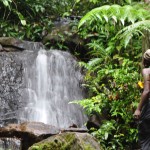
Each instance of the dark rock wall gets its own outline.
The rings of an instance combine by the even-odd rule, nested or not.
[[[4,123],[11,122],[11,121],[16,122],[17,116],[17,111],[21,102],[21,88],[23,84],[23,67],[22,60],[17,56],[20,55],[20,52],[14,52],[16,53],[8,52],[1,52],[0,55],[0,123]]]
[[[43,44],[39,42],[22,41],[11,37],[0,37],[0,126],[4,125],[8,123],[17,123],[19,119],[18,118],[19,109],[25,106],[25,102],[23,98],[24,94],[25,84],[24,71],[25,67],[30,65],[37,55],[37,51],[44,48]]]

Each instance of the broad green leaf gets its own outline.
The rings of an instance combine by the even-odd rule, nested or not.
[[[76,0],[76,3],[79,3],[80,1],[81,0]]]
[[[108,21],[109,20],[107,15],[103,15],[103,16],[105,19],[107,23]]]
[[[9,2],[13,2],[10,0],[3,0],[3,4],[7,7],[10,6],[9,3]]]
[[[117,17],[113,15],[112,18],[117,24]]]
[[[9,6],[9,4],[7,0],[3,0],[3,4],[6,6]]]
[[[108,132],[105,132],[105,140],[109,139],[108,138]]]
[[[129,4],[131,4],[132,0],[124,0]]]
[[[26,20],[21,20],[21,24],[25,26],[26,24]]]

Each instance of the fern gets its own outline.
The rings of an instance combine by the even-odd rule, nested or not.
[[[91,59],[88,63],[89,67],[89,69],[94,69],[95,66],[100,65],[103,61],[103,59],[101,58],[95,58]]]
[[[88,63],[83,62],[79,62],[80,67],[83,67],[88,70],[92,70],[93,71],[97,69],[96,67],[100,65],[103,61],[103,59],[101,58],[95,58],[91,59]]]
[[[117,33],[116,38],[121,39],[123,42],[125,46],[126,47],[130,40],[134,35],[139,35],[137,36],[142,35],[144,36],[143,32],[141,32],[145,30],[150,32],[150,20],[143,20],[145,21],[140,21],[131,25],[128,26],[124,28]]]
[[[103,45],[96,41],[91,42],[93,43],[86,44],[88,45],[90,49],[91,49],[93,50],[88,53],[92,55],[92,56],[99,57],[105,57],[106,55],[105,49],[104,49]]]
[[[145,20],[146,18],[150,18],[149,13],[149,11],[141,8],[142,9],[137,9],[132,6],[128,5],[126,5],[122,7],[119,5],[105,5],[100,7],[99,7],[92,10],[85,15],[80,21],[78,27],[80,28],[83,24],[88,23],[92,24],[91,23],[96,20],[101,21],[101,22],[104,21],[109,22],[107,21],[114,20],[116,22],[120,21],[124,26],[125,22],[131,22],[132,24],[136,22],[137,21]]]

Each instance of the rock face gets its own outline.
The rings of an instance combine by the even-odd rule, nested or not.
[[[17,51],[15,55],[15,53],[9,52],[10,53],[1,52],[0,55],[0,109],[0,123],[1,125],[6,124],[9,122],[16,122],[17,118],[16,115],[16,111],[18,108],[21,101],[21,96],[20,98],[21,92],[20,88],[21,88],[23,84],[22,75],[23,70],[22,66],[21,59],[19,59],[19,55],[20,55]]]
[[[53,136],[50,137],[40,142],[35,144],[28,149],[29,150],[100,150],[100,147],[96,140],[89,134],[87,133],[81,133],[73,132],[75,133],[69,132],[68,133],[64,133]]]
[[[16,51],[29,50],[38,50],[42,48],[43,48],[45,47],[41,44],[43,43],[38,42],[34,42],[24,41],[17,39],[16,39],[12,37],[0,37],[0,51],[12,52]]]
[[[37,55],[38,50],[43,49],[44,47],[41,42],[36,42],[24,41],[10,37],[0,37],[0,109],[0,125],[2,126],[11,123],[17,123],[19,118],[18,116],[18,112],[19,108],[22,108],[25,104],[25,102],[22,97],[23,89],[25,89],[26,88],[24,84],[26,82],[23,74],[25,65],[27,65],[23,62],[28,62],[30,63]]]
[[[49,137],[50,136],[55,135],[59,133],[60,133],[60,129],[57,128],[53,126],[44,124],[45,123],[35,122],[24,122],[26,123],[18,124],[9,124],[8,126],[0,128],[0,137],[15,137],[19,139],[21,139],[22,143],[22,149],[20,150],[27,150],[27,148],[33,144],[42,140]]]
[[[86,121],[86,116],[81,112],[83,112],[78,105],[72,104],[67,105],[70,101],[82,99],[84,94],[84,91],[81,86],[82,79],[83,77],[80,70],[77,66],[77,61],[70,53],[61,51],[59,50],[47,51],[42,48],[44,47],[41,43],[33,42],[23,41],[9,37],[1,37],[0,40],[0,105],[0,127],[11,123],[15,123],[27,121],[37,121],[42,122],[60,127],[68,127],[75,123],[80,128]],[[12,52],[11,49],[15,49]]]

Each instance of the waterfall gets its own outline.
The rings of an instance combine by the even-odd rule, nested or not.
[[[12,138],[0,138],[0,150],[21,150],[21,140],[20,139]]]
[[[26,86],[24,99],[26,99],[26,105],[20,113],[20,119],[23,121],[35,121],[42,122],[64,128],[71,126],[72,124],[76,124],[79,127],[83,126],[87,119],[83,112],[82,108],[75,104],[69,104],[70,101],[84,99],[84,92],[79,83],[82,81],[83,76],[80,71],[80,69],[77,65],[77,61],[70,53],[56,50],[50,51],[40,50],[37,55],[37,56],[32,63],[27,64],[24,70],[25,78],[25,86]]]

